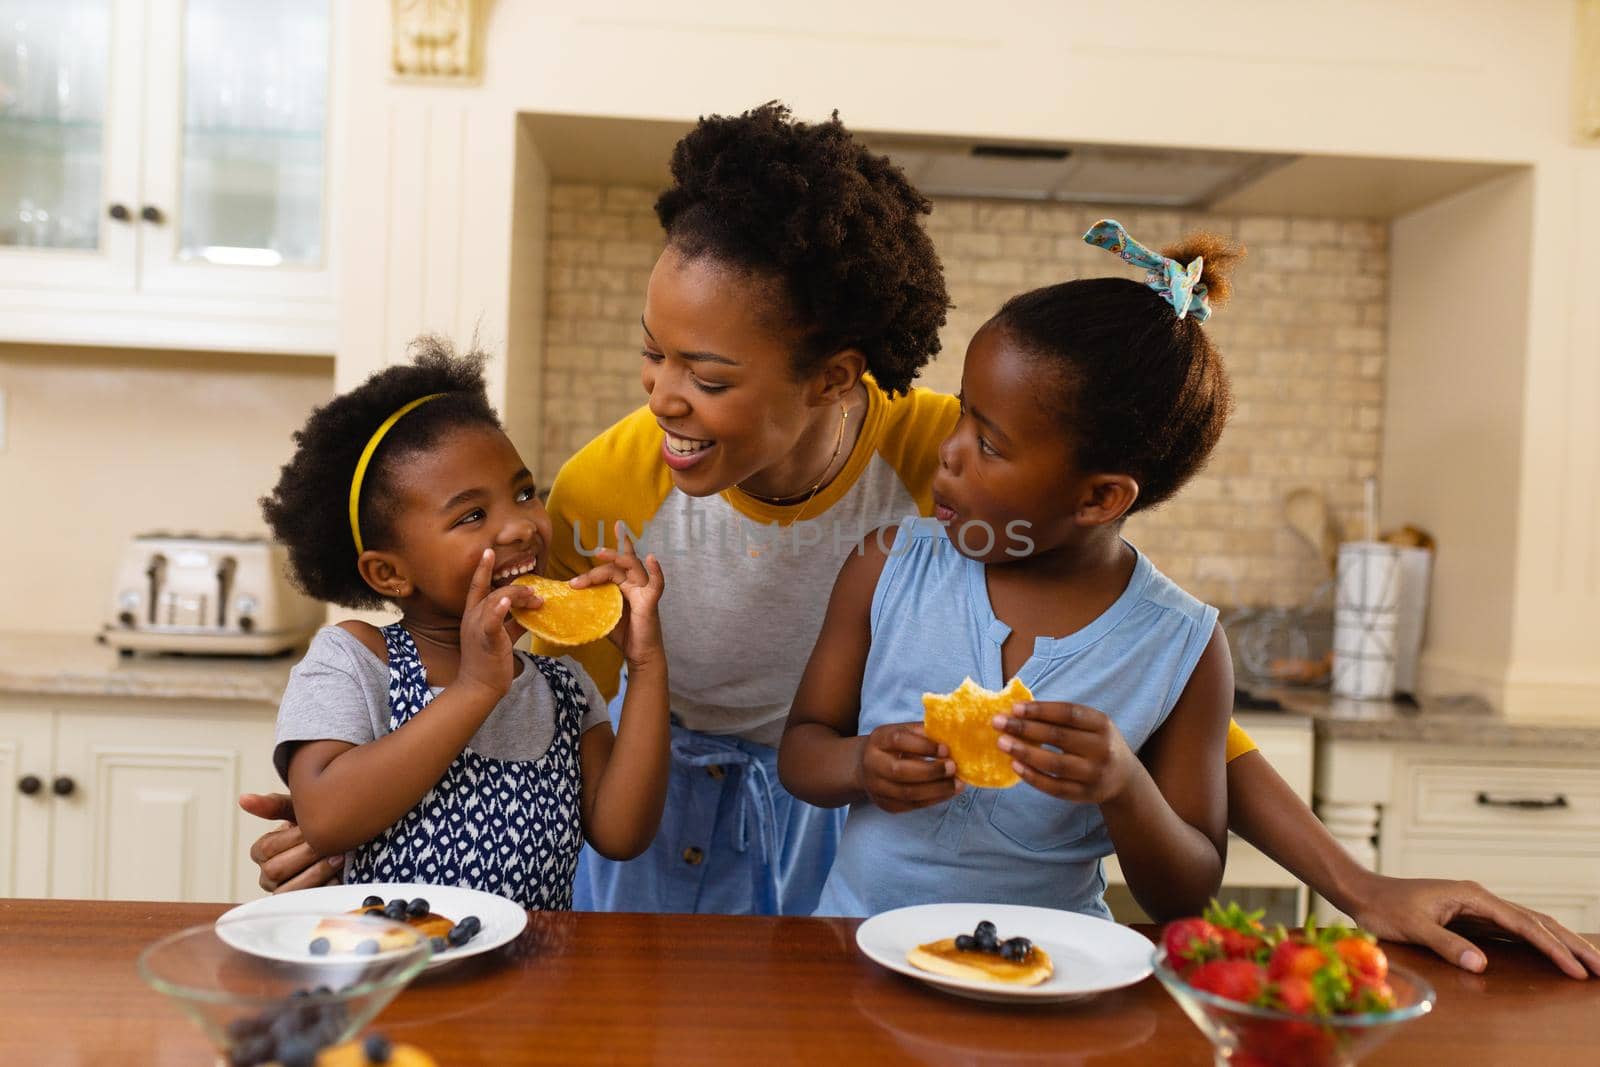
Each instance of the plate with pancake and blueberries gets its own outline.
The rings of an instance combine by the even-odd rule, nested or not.
[[[1152,973],[1152,942],[1126,926],[1077,913],[1028,906],[964,903],[939,903],[896,909],[867,918],[856,930],[856,944],[866,956],[882,966],[952,994],[980,1000],[1003,1002],[1068,1002],[1137,983]]]
[[[527,925],[529,915],[519,904],[498,895],[462,887],[403,883],[376,883],[326,886],[264,897],[235,907],[216,920],[217,936],[235,949],[265,958],[294,963],[329,962],[386,951],[382,935],[375,937],[370,924],[362,921],[367,916],[403,923],[431,941],[434,950],[429,969],[489,952],[516,939]],[[282,915],[282,926],[236,925],[231,919]],[[403,937],[403,931],[387,928]]]

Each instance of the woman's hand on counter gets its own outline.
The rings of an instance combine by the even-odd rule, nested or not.
[[[1368,878],[1352,895],[1352,916],[1360,927],[1383,939],[1424,945],[1449,962],[1475,973],[1484,971],[1487,957],[1470,940],[1446,928],[1447,923],[1465,921],[1520,938],[1550,958],[1569,977],[1581,979],[1600,974],[1600,950],[1547,915],[1498,897],[1475,882],[1418,878],[1398,878],[1369,873]]]
[[[277,893],[339,883],[344,855],[322,858],[305,842],[299,826],[295,823],[292,801],[288,794],[242,794],[238,801],[243,810],[260,818],[281,821],[281,825],[262,835],[250,846],[250,858],[259,868],[258,884],[266,892]]]

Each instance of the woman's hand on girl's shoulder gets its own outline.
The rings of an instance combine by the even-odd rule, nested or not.
[[[664,591],[664,576],[658,560],[653,554],[640,561],[623,523],[619,521],[614,527],[620,549],[599,548],[594,555],[602,562],[569,582],[575,588],[583,588],[608,582],[619,585],[625,604],[625,610],[619,624],[608,636],[624,655],[631,673],[658,661],[664,664],[663,644],[658,611],[659,601]]]
[[[1053,796],[1073,802],[1099,804],[1115,799],[1127,788],[1138,758],[1109,717],[1096,709],[1072,703],[1040,701],[1017,704],[1009,716],[996,716],[992,724],[1000,732],[999,747],[1011,755],[1013,769],[1030,785]]]
[[[919,722],[880,725],[864,738],[859,750],[857,774],[858,786],[874,804],[888,812],[899,813],[946,802],[961,792],[965,787],[956,777],[956,767],[946,746],[928,737]]]
[[[493,549],[486,549],[471,579],[460,627],[460,666],[455,684],[481,687],[496,703],[509,689],[516,670],[513,652],[513,639],[505,626],[511,607],[535,611],[543,601],[526,586],[509,585],[497,590],[491,587],[495,555]]]

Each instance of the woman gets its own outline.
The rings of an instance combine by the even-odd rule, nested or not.
[[[939,444],[957,420],[957,400],[909,387],[936,350],[947,301],[940,262],[920,223],[931,206],[885,158],[866,152],[837,121],[804,125],[771,103],[737,117],[704,118],[673,152],[673,183],[656,204],[668,243],[653,270],[641,318],[642,376],[649,403],[599,436],[564,466],[549,496],[555,535],[546,569],[553,577],[580,574],[600,531],[623,519],[671,573],[661,610],[674,712],[674,760],[663,827],[647,854],[625,865],[587,854],[578,879],[577,906],[609,910],[810,913],[832,858],[839,816],[796,802],[778,785],[775,748],[840,565],[860,536],[913,510],[928,515]],[[1461,967],[1481,971],[1484,957],[1444,924],[1458,918],[1481,918],[1530,941],[1575,978],[1600,969],[1600,952],[1549,919],[1465,883],[1383,878],[1356,865],[1237,728],[1228,742],[1230,826],[1377,935],[1425,944]],[[317,860],[291,825],[263,836],[252,849],[266,889],[299,888],[329,880],[335,864]],[[626,681],[610,648],[594,645],[577,655],[609,698]],[[287,797],[246,797],[245,808],[264,817],[289,817]]]

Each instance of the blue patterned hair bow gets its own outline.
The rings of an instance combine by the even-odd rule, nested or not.
[[[1113,252],[1125,261],[1148,270],[1145,283],[1169,302],[1180,319],[1190,314],[1197,322],[1203,323],[1210,317],[1211,311],[1207,298],[1207,288],[1200,280],[1203,270],[1203,258],[1198,257],[1186,267],[1173,260],[1149,249],[1134,240],[1118,221],[1107,219],[1096,223],[1085,233],[1083,240],[1087,243]]]

